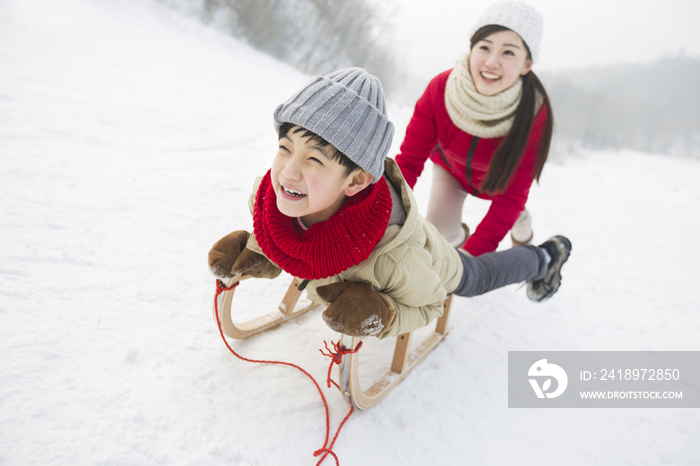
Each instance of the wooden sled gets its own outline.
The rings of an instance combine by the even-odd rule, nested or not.
[[[373,407],[381,401],[406,378],[409,373],[424,360],[427,356],[444,338],[449,330],[447,326],[452,295],[445,300],[443,314],[437,321],[434,333],[428,337],[414,351],[408,352],[412,333],[398,335],[390,371],[368,389],[363,391],[359,381],[359,352],[344,355],[338,371],[341,391],[346,401],[356,409],[367,410]],[[235,289],[224,291],[215,298],[215,307],[218,299],[219,316],[224,334],[235,339],[245,339],[299,316],[319,305],[316,301],[300,309],[294,309],[301,294],[299,287],[301,280],[294,278],[279,306],[278,310],[244,323],[233,323],[231,316],[231,307]],[[361,338],[342,335],[338,345],[343,348],[343,342],[351,338],[349,350],[355,350],[361,342]],[[230,278],[226,287],[231,287],[243,279],[250,278],[237,276]]]
[[[435,332],[423,341],[416,349],[409,353],[408,351],[412,333],[401,334],[397,338],[391,369],[380,380],[364,391],[360,388],[359,375],[359,360],[360,352],[352,353],[345,355],[339,368],[340,388],[346,401],[355,408],[362,410],[367,410],[375,406],[381,401],[406,378],[409,373],[424,360],[427,356],[444,338],[449,331],[447,325],[452,295],[445,300],[443,314],[437,321]],[[362,340],[357,337],[352,337],[351,345],[346,349],[355,350]],[[342,348],[344,339],[351,338],[347,336],[342,336],[339,344]]]
[[[301,280],[294,278],[288,289],[277,310],[243,323],[233,323],[231,316],[231,309],[235,288],[223,292],[216,297],[213,308],[214,314],[217,299],[222,329],[226,336],[236,339],[245,339],[274,327],[282,323],[300,316],[319,305],[313,301],[310,305],[298,309],[294,309],[301,294],[299,287]],[[238,274],[228,280],[227,287],[231,287],[241,280],[249,278]],[[213,318],[216,322],[216,314]]]

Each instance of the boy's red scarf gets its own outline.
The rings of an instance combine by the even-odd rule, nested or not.
[[[298,221],[281,213],[277,207],[276,195],[271,180],[270,170],[263,178],[257,193],[254,208],[254,231],[257,241],[265,255],[283,270],[296,277],[312,280],[324,278],[335,275],[367,259],[386,231],[392,208],[391,195],[386,181],[383,177],[376,183],[369,186],[357,195],[349,197],[340,209],[327,220],[313,225],[306,231],[300,234],[295,230],[293,222]]]

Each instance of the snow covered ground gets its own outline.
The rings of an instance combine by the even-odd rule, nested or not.
[[[8,0],[0,2],[0,398],[0,465],[311,465],[325,435],[323,405],[309,380],[289,368],[252,365],[235,359],[224,347],[210,316],[215,283],[206,268],[206,254],[212,243],[231,230],[251,227],[246,201],[254,177],[265,172],[276,149],[271,111],[309,78],[233,40],[153,3],[133,0]],[[700,162],[631,153],[588,153],[547,166],[541,186],[533,189],[529,206],[534,215],[537,242],[557,233],[567,234],[575,245],[560,292],[549,302],[535,306],[516,285],[475,299],[455,298],[451,334],[402,385],[374,410],[353,414],[334,448],[342,465],[523,464],[687,465],[700,463],[700,411],[691,409],[507,409],[507,351],[512,350],[700,350],[699,271]],[[315,312],[248,341],[231,342],[244,357],[296,362],[323,382],[329,361],[318,353],[325,340],[338,339]],[[276,304],[269,285],[248,282],[233,303],[249,313],[264,313]],[[389,359],[392,346],[368,340],[365,352],[369,375]],[[333,430],[348,410],[337,391],[328,389]],[[394,148],[399,146],[411,109],[391,109],[398,130]],[[471,199],[464,208],[467,219],[475,225],[488,206]],[[415,190],[424,209],[430,179],[427,172]],[[287,285],[277,279],[272,292]]]

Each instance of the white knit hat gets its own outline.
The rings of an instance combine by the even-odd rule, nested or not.
[[[293,123],[313,132],[331,144],[350,159],[373,176],[373,183],[380,179],[384,170],[384,161],[388,153],[394,133],[394,126],[388,119],[383,89],[378,79],[361,68],[346,68],[321,76],[317,76],[283,104],[279,105],[274,113],[275,128],[278,132],[283,123]]]
[[[510,29],[519,34],[528,47],[531,53],[533,64],[537,62],[539,58],[543,27],[543,20],[542,15],[531,6],[521,2],[503,1],[491,5],[473,27],[469,35],[471,37],[479,29],[484,26],[491,25],[498,25]]]

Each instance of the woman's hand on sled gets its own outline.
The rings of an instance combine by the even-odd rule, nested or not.
[[[208,259],[209,269],[217,276],[223,278],[228,278],[238,274],[247,275],[258,278],[276,278],[282,271],[264,256],[254,252],[246,247],[250,233],[244,230],[240,230],[231,233],[215,243],[209,252]]]
[[[394,325],[397,315],[395,304],[390,299],[375,291],[368,284],[361,282],[340,282],[323,286],[316,288],[317,294],[330,305],[323,313],[323,319],[330,328],[337,332],[350,336],[363,337],[379,335],[387,331]]]

